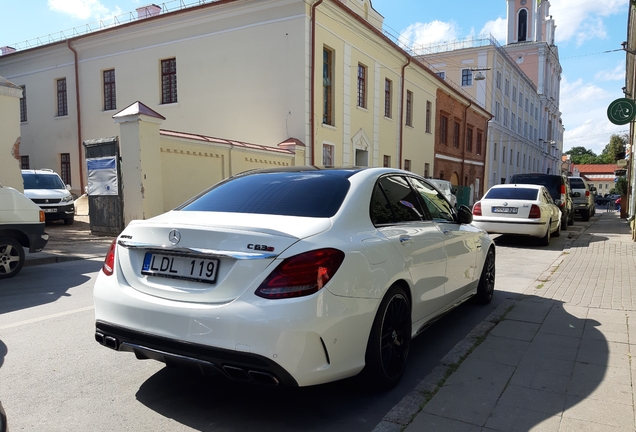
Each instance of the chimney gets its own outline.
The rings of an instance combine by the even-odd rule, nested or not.
[[[138,19],[142,19],[154,16],[159,15],[161,11],[161,7],[157,5],[153,4],[143,6],[136,9],[138,15],[137,17]]]
[[[2,46],[0,49],[1,55],[5,55],[10,54],[17,51],[16,50],[16,49],[12,47],[6,46]]]

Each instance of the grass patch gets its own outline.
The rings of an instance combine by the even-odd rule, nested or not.
[[[538,289],[542,289],[544,286],[543,282],[542,284],[540,284],[535,288]]]

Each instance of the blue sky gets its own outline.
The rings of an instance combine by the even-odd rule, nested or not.
[[[628,127],[612,125],[606,118],[607,105],[614,99],[621,97],[625,78],[625,51],[602,53],[622,48],[620,43],[626,40],[628,0],[551,0],[551,12],[556,24],[556,39],[563,70],[561,85],[561,109],[565,129],[564,150],[577,146],[583,146],[599,154],[608,142],[612,133],[625,133]],[[507,4],[505,0],[447,0],[442,2],[430,0],[372,0],[373,7],[383,16],[386,30],[395,35],[401,34],[416,43],[433,43],[479,35],[485,32],[492,34],[504,45],[505,37]],[[27,0],[10,2],[3,0],[3,22],[0,28],[0,46],[8,45],[23,48],[36,42],[36,37],[45,42],[49,35],[58,40],[62,32],[69,37],[74,27],[80,32],[84,32],[88,23],[93,30],[99,28],[100,22],[110,26],[115,15],[121,23],[128,20],[137,7],[151,3],[151,1],[127,0]],[[170,10],[178,7],[180,0],[164,0],[156,4],[165,4]],[[196,4],[197,0],[182,0],[187,4]]]

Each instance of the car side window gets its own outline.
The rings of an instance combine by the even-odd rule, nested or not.
[[[370,209],[370,214],[372,222],[376,225],[420,221],[427,219],[427,218],[413,190],[403,176],[389,176],[382,178],[377,182],[372,195]]]
[[[443,222],[455,222],[451,205],[436,189],[427,183],[419,179],[411,177],[410,179],[415,189],[418,193],[431,216],[434,221]]]

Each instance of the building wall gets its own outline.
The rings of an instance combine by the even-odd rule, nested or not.
[[[20,155],[19,151],[20,141],[20,118],[19,101],[22,91],[13,84],[0,79],[0,184],[7,187],[11,187],[21,192],[24,191],[22,178],[20,170]]]

